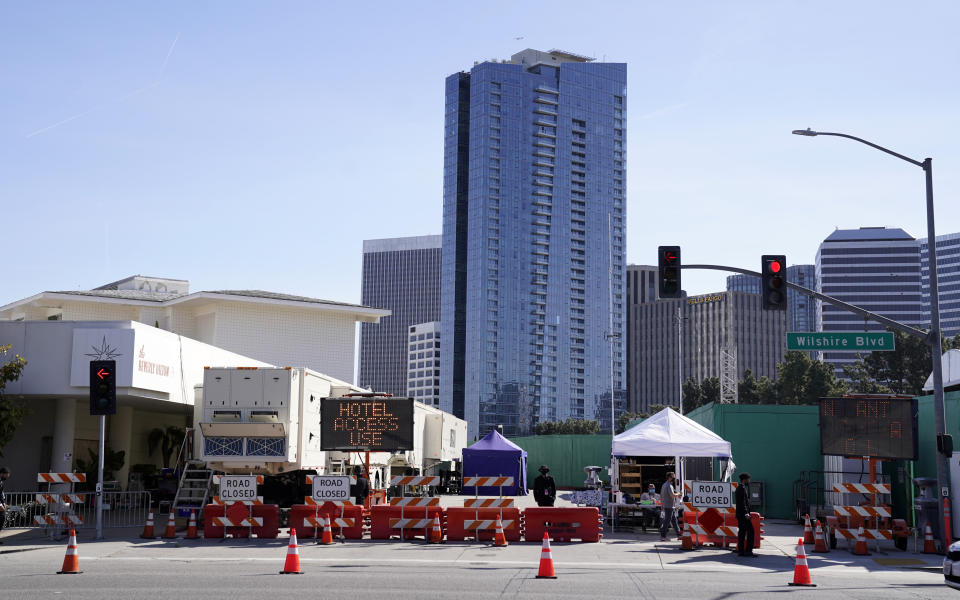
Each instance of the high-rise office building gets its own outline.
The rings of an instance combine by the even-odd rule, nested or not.
[[[413,325],[408,328],[407,396],[412,397],[417,401],[432,406],[439,406],[440,359],[441,347],[440,322],[435,321]]]
[[[441,235],[424,236],[368,240],[363,240],[362,297],[365,305],[391,309],[392,314],[382,319],[379,324],[362,323],[361,328],[358,385],[402,397],[407,393],[408,357],[408,330],[411,325],[440,320],[440,289]]]
[[[960,233],[953,233],[936,237],[937,251],[937,267],[941,332],[948,337],[952,337],[960,333]],[[924,317],[922,327],[929,328],[930,316],[929,271],[927,265],[929,246],[928,237],[919,240],[920,246],[921,291]]]
[[[816,257],[816,275],[817,291],[862,308],[911,326],[924,327],[920,285],[920,250],[918,241],[900,228],[864,227],[859,229],[834,231],[819,246]],[[885,326],[817,300],[816,314],[816,331],[884,331]],[[843,377],[842,366],[857,361],[857,354],[849,352],[824,352],[822,358],[833,366],[838,377]]]
[[[442,307],[441,326],[445,347],[441,357],[441,408],[467,420],[471,438],[501,424],[506,435],[530,432],[535,422],[594,417],[605,395],[609,403],[612,371],[614,388],[624,389],[624,291],[626,136],[626,64],[594,62],[591,58],[560,51],[543,52],[527,49],[502,62],[484,62],[446,79]]]
[[[699,381],[711,377],[719,377],[731,392],[730,401],[736,401],[733,391],[746,369],[750,369],[755,377],[766,376],[774,380],[777,376],[776,365],[783,360],[786,341],[786,316],[783,311],[762,310],[759,294],[729,291],[678,299],[669,299],[640,303],[630,303],[628,330],[632,333],[630,347],[630,381],[628,410],[635,412],[649,412],[652,404],[679,405],[681,380],[693,378]]]
[[[811,332],[816,330],[816,302],[814,298],[800,293],[794,290],[788,290],[788,323],[789,331],[800,332]],[[788,282],[816,291],[816,268],[814,264],[788,265],[787,272],[787,278]]]
[[[788,290],[788,331],[800,332],[807,331],[815,331],[815,300],[794,290]],[[787,281],[815,291],[815,265],[809,264],[787,266]],[[726,277],[727,291],[738,291],[742,292],[760,294],[761,279],[755,276],[742,274],[737,274]]]
[[[658,267],[647,265],[627,265],[627,319],[626,326],[627,344],[626,348],[627,354],[627,410],[634,412],[640,412],[635,408],[640,406],[640,388],[638,378],[640,370],[634,367],[640,359],[640,341],[641,327],[648,327],[652,324],[642,322],[635,317],[636,305],[649,303],[657,301],[657,289]]]

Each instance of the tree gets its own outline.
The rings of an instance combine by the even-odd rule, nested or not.
[[[13,359],[0,365],[0,456],[3,456],[2,451],[3,447],[11,441],[28,410],[23,403],[7,396],[5,392],[6,383],[18,380],[28,362],[17,353]],[[4,357],[11,349],[11,345],[0,346],[0,358]]]
[[[774,381],[765,376],[756,378],[748,368],[739,383],[739,402],[745,404],[811,404],[821,397],[839,396],[846,392],[846,385],[836,379],[831,366],[821,362],[811,360],[807,354],[802,352],[787,352],[783,361],[777,365],[778,379]]]
[[[535,435],[574,434],[594,434],[599,433],[599,422],[595,420],[588,420],[569,418],[565,421],[561,422],[544,421],[537,423],[534,428]]]
[[[183,442],[185,435],[185,429],[175,426],[169,426],[165,429],[155,428],[148,433],[148,455],[152,455],[159,445],[160,445],[164,468],[168,468],[172,454]]]
[[[894,351],[872,352],[861,357],[851,365],[844,367],[844,372],[853,382],[853,389],[860,393],[876,393],[878,389],[888,393],[912,395],[923,394],[922,388],[931,371],[932,357],[930,346],[923,339],[894,330]],[[941,342],[944,351],[960,348],[960,333],[952,338],[942,338]]]
[[[784,361],[777,365],[778,376],[777,381],[778,404],[802,404],[806,396],[806,391],[809,380],[807,374],[812,361],[807,354],[802,352],[790,351],[785,354]]]
[[[850,380],[849,385],[851,393],[866,394],[888,394],[892,391],[887,387],[877,382],[871,375],[866,365],[863,360],[859,360],[853,363],[843,365],[842,368],[846,377]]]
[[[738,403],[743,404],[759,404],[759,388],[757,379],[753,375],[752,370],[748,368],[744,370],[743,377],[739,382],[738,387]]]
[[[618,434],[626,430],[626,427],[628,423],[636,419],[644,419],[650,416],[648,413],[624,412],[618,417],[616,432]]]
[[[846,383],[837,379],[831,366],[825,363],[818,361],[812,361],[808,370],[808,383],[806,393],[806,403],[813,403],[817,398],[828,397],[836,397],[844,394],[848,391]]]
[[[704,404],[703,400],[704,396],[703,390],[699,381],[691,377],[682,383],[682,398],[683,412],[688,413],[700,406]]]
[[[703,392],[703,398],[702,403],[707,404],[711,402],[720,403],[721,387],[720,381],[718,377],[707,377],[701,383],[701,388]]]
[[[108,447],[105,447],[104,460],[104,481],[114,480],[116,471],[122,470],[125,460],[125,451],[114,451]],[[94,452],[92,449],[88,449],[90,460],[86,461],[78,458],[76,461],[78,471],[85,473],[88,484],[91,482],[96,483],[99,469],[99,454]]]
[[[653,404],[649,408],[650,412],[639,412],[641,413],[627,412],[620,415],[617,426],[617,433],[621,433],[626,430],[626,427],[628,423],[636,419],[647,419],[652,415],[660,412],[665,408],[670,408],[679,413],[679,410],[675,405]]]

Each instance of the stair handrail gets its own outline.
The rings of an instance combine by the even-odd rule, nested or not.
[[[180,446],[175,463],[175,468],[178,472],[182,472],[186,462],[192,458],[192,450],[193,446],[192,441],[194,428],[185,428],[185,434]]]

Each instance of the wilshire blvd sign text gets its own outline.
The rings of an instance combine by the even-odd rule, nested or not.
[[[787,332],[787,350],[816,351],[894,351],[894,334],[890,332]]]

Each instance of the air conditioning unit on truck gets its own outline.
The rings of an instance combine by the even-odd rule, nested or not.
[[[351,434],[339,428],[335,432],[331,409],[352,396],[369,400],[362,409],[373,425],[387,423],[389,418],[409,421],[409,433],[400,452],[370,452],[371,473],[376,472],[382,488],[389,480],[391,467],[413,469],[420,472],[441,460],[457,459],[466,443],[466,422],[446,413],[408,399],[390,399],[394,406],[407,407],[395,416],[384,417],[368,391],[305,368],[271,368],[212,367],[205,369],[203,388],[197,390],[195,420],[197,424],[196,455],[211,469],[227,474],[257,474],[265,476],[264,498],[285,505],[302,502],[306,473],[343,474],[345,465],[361,463],[361,447],[339,450],[331,448],[370,445],[374,451],[381,438],[365,429]],[[322,439],[322,399],[329,399],[327,421],[328,439]],[[340,421],[356,431],[359,421]],[[334,437],[339,438],[341,446],[332,443]]]

